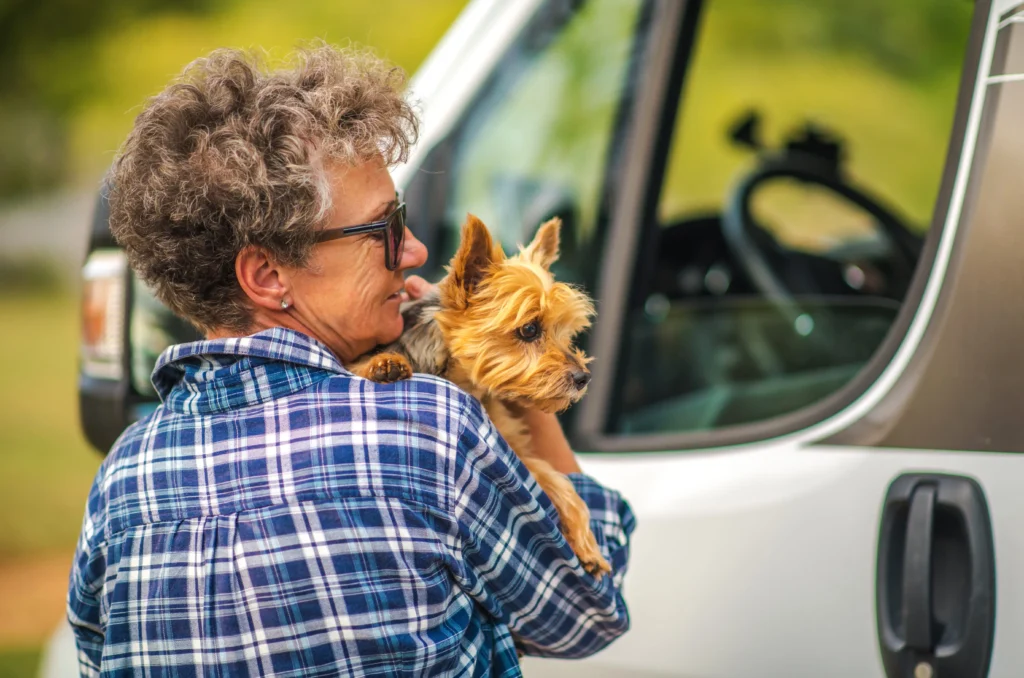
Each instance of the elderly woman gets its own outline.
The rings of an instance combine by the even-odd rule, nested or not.
[[[99,471],[91,492],[70,583],[68,613],[76,635],[82,675],[282,675],[519,675],[518,653],[580,658],[604,647],[629,627],[620,588],[633,521],[625,501],[580,472],[555,418],[537,412],[527,415],[541,455],[570,477],[592,512],[593,528],[614,575],[597,580],[584,570],[562,536],[551,504],[472,398],[441,379],[424,376],[385,386],[348,373],[343,364],[400,335],[404,324],[398,308],[406,294],[421,294],[426,282],[412,278],[407,292],[403,272],[424,264],[428,251],[409,231],[387,168],[404,158],[417,133],[414,113],[401,94],[402,74],[369,56],[323,46],[303,52],[294,68],[269,73],[244,54],[221,50],[190,65],[180,80],[150,101],[140,114],[111,172],[111,228],[134,270],[171,309],[204,331],[207,340],[168,348],[152,376],[163,405],[124,432]]]

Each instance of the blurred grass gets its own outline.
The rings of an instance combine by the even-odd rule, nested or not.
[[[27,293],[36,296],[41,293],[51,293],[59,291],[67,281],[62,274],[56,263],[37,255],[14,258],[8,255],[0,254],[0,289],[4,290],[7,295]]]
[[[78,300],[66,287],[36,291],[22,290],[0,298],[0,317],[7,319],[0,335],[0,448],[4,466],[0,478],[0,560],[35,552],[67,551],[69,560],[79,531],[87,493],[101,457],[84,441],[78,421],[76,384],[79,331]]]
[[[41,658],[41,648],[9,648],[0,650],[0,678],[24,678],[36,675],[39,669]]]
[[[0,338],[0,449],[3,456],[0,477],[0,571],[12,580],[0,583],[6,615],[18,615],[0,631],[0,678],[21,678],[37,675],[42,649],[30,644],[41,641],[61,619],[61,602],[71,557],[81,524],[87,494],[101,457],[83,439],[78,423],[76,382],[79,314],[77,298],[67,286],[54,281],[51,268],[25,264],[20,267],[5,266],[4,275],[17,281],[0,300],[0,316],[6,319]]]

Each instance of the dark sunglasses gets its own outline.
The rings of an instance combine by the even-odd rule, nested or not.
[[[401,262],[406,226],[406,206],[400,193],[396,195],[397,206],[384,219],[368,223],[350,226],[331,228],[320,231],[316,241],[320,243],[341,238],[369,233],[384,232],[385,267],[390,271],[396,270]]]

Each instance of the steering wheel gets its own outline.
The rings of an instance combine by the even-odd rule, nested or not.
[[[760,154],[754,170],[741,177],[727,201],[722,217],[723,234],[727,244],[737,260],[759,291],[793,319],[801,313],[794,299],[795,290],[790,289],[778,269],[782,250],[770,233],[758,224],[751,211],[751,198],[760,187],[771,180],[783,178],[826,189],[869,213],[890,242],[889,266],[891,279],[898,289],[892,296],[902,299],[914,271],[920,250],[920,241],[896,214],[879,200],[848,182],[840,169],[841,144],[812,126],[806,126],[802,135],[789,140],[780,152]],[[755,138],[758,118],[755,112],[741,122],[732,133],[733,139],[750,147],[761,149]],[[842,277],[842,263],[835,263],[837,279]],[[825,257],[812,257],[826,262]]]

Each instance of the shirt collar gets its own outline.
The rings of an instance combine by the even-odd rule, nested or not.
[[[201,414],[245,407],[292,394],[334,374],[350,374],[324,344],[298,331],[277,327],[244,337],[208,340],[175,345],[165,350],[158,359],[152,377],[153,385],[167,408],[184,413]]]

